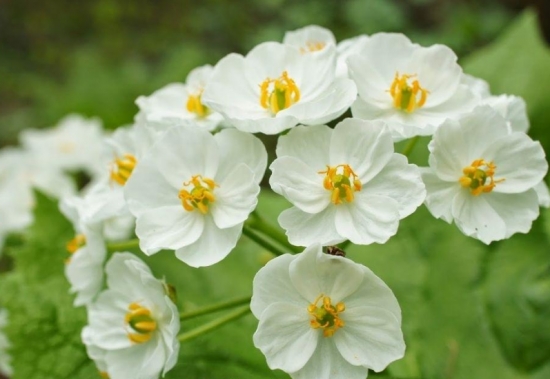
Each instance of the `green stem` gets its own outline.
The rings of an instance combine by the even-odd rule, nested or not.
[[[245,297],[239,298],[224,302],[208,306],[194,310],[186,312],[180,313],[180,321],[184,320],[189,319],[203,315],[216,312],[222,310],[246,304],[250,304],[251,299],[250,295]]]
[[[420,137],[418,136],[416,136],[411,139],[410,139],[405,147],[402,152],[402,154],[408,157],[409,157]]]
[[[199,336],[215,330],[228,323],[244,316],[251,312],[250,307],[246,306],[241,308],[222,317],[202,325],[185,333],[183,333],[178,336],[178,340],[181,342],[186,342]]]
[[[278,243],[286,248],[292,252],[297,253],[303,250],[289,243],[286,236],[280,229],[265,221],[257,212],[253,212],[252,217],[249,222],[249,224],[255,231],[260,233],[264,235]]]
[[[286,251],[278,245],[257,234],[250,226],[245,223],[243,227],[243,234],[256,243],[274,254],[279,256],[289,252],[290,251]]]
[[[139,239],[133,239],[125,241],[110,243],[107,244],[107,248],[110,252],[121,251],[131,250],[132,249],[139,248]]]

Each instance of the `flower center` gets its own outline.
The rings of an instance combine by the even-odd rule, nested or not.
[[[301,47],[300,50],[302,54],[310,52],[320,51],[321,50],[326,46],[326,42],[314,41],[307,41],[305,47]]]
[[[199,92],[194,95],[189,95],[186,105],[186,109],[191,113],[193,113],[199,118],[204,118],[210,114],[210,109],[201,103],[202,91],[201,89]]]
[[[185,210],[190,212],[198,209],[203,214],[207,214],[209,205],[215,201],[216,199],[213,193],[214,188],[219,186],[212,179],[204,178],[200,175],[195,175],[188,182],[184,182],[184,186],[194,186],[190,191],[186,189],[181,189],[178,196],[180,199]]]
[[[410,113],[414,111],[415,109],[420,108],[425,104],[429,91],[421,87],[418,80],[412,80],[417,74],[410,75],[404,74],[400,76],[398,72],[396,72],[395,77],[388,92],[389,92],[393,99],[393,103],[395,108],[403,110]]]
[[[125,154],[123,157],[115,159],[112,165],[110,175],[111,180],[117,183],[123,187],[127,181],[130,177],[137,163],[137,160],[134,155],[130,154]]]
[[[496,180],[494,178],[496,167],[493,162],[487,162],[482,159],[477,159],[472,162],[470,166],[465,167],[463,170],[463,176],[458,180],[462,187],[470,189],[472,195],[477,196],[483,193],[488,193],[493,190],[497,183],[504,182],[504,178]]]
[[[128,332],[128,338],[135,343],[143,343],[149,341],[153,333],[157,328],[157,324],[151,315],[151,311],[147,308],[142,306],[138,303],[134,302],[129,305],[127,313],[125,317],[125,321],[133,331]]]
[[[345,325],[344,321],[339,316],[339,314],[345,311],[345,304],[342,302],[337,303],[336,306],[332,305],[330,297],[324,296],[322,293],[313,303],[308,306],[307,310],[312,317],[310,321],[310,326],[315,329],[323,329],[323,333],[324,337],[332,337],[337,330]],[[316,305],[321,301],[322,305],[318,306]]]
[[[110,377],[108,373],[104,371],[100,371],[99,374],[99,376],[103,379],[110,379]]]
[[[325,174],[324,183],[323,181],[324,188],[332,192],[331,195],[331,201],[336,205],[340,204],[344,201],[349,203],[353,201],[354,197],[354,191],[361,191],[362,185],[357,176],[348,164],[343,164],[335,166],[327,166],[326,170],[317,172],[320,174]]]
[[[260,103],[263,108],[270,110],[272,114],[275,114],[281,110],[286,109],[300,100],[300,91],[293,79],[289,78],[287,71],[284,71],[279,79],[271,79],[267,78],[260,86]]]
[[[78,234],[66,244],[66,250],[70,253],[68,254],[72,255],[86,244],[86,239],[85,235],[81,234]],[[71,261],[70,255],[65,261],[66,265],[67,264]]]
[[[61,153],[68,154],[75,152],[76,146],[73,142],[67,141],[63,141],[65,142],[61,142],[58,146],[58,149]]]

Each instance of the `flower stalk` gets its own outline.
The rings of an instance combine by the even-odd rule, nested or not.
[[[178,340],[181,342],[186,342],[204,334],[208,333],[217,329],[221,327],[226,324],[238,319],[246,315],[251,312],[250,308],[249,306],[245,306],[234,311],[222,317],[202,325],[185,333],[183,333],[178,336]]]
[[[125,241],[110,243],[107,244],[107,248],[109,252],[123,251],[132,250],[138,248],[139,248],[139,239],[135,238],[137,239],[133,239]]]
[[[252,297],[249,296],[239,298],[204,307],[198,309],[180,313],[180,321],[181,321],[216,312],[226,309],[233,308],[242,305],[249,304]]]

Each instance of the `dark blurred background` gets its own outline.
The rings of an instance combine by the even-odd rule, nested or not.
[[[245,53],[255,45],[266,40],[281,40],[284,32],[310,24],[317,24],[330,28],[339,41],[363,33],[370,34],[380,31],[401,31],[420,44],[446,43],[462,57],[493,40],[522,9],[530,5],[538,7],[542,26],[550,40],[550,1],[544,0],[264,0],[205,0],[201,1],[145,0],[58,0],[42,1],[20,0],[0,0],[0,146],[16,143],[18,131],[26,127],[43,127],[52,125],[66,113],[75,112],[101,117],[110,129],[130,122],[137,109],[133,103],[137,96],[149,93],[172,81],[183,81],[188,71],[196,66],[208,63],[215,64],[218,59],[231,52]]]

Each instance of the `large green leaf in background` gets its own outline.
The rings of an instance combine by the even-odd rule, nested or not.
[[[426,379],[544,379],[550,378],[550,311],[549,246],[550,216],[548,211],[529,236],[517,236],[488,248],[479,242],[464,236],[453,226],[432,218],[424,207],[402,222],[398,234],[386,244],[348,248],[348,257],[368,266],[393,289],[403,309],[403,327],[408,348],[404,359],[391,365],[383,377]],[[80,330],[86,321],[84,309],[74,309],[63,274],[64,244],[73,234],[71,227],[58,212],[55,202],[39,195],[35,225],[25,234],[23,246],[9,250],[15,261],[15,271],[0,274],[0,304],[9,308],[11,319],[8,334],[13,343],[15,379],[85,379],[98,377],[80,342]],[[533,124],[532,135],[541,139],[546,147],[550,146],[550,135],[544,128],[550,127],[550,103],[544,83],[550,83],[550,54],[538,36],[534,15],[528,11],[518,19],[497,42],[464,61],[466,71],[490,81],[494,94],[511,93],[525,96]],[[226,260],[212,267],[193,269],[180,262],[169,252],[162,252],[150,258],[137,253],[150,264],[157,277],[164,277],[177,287],[179,309],[187,310],[251,293],[252,278],[267,258],[266,252],[244,238]],[[250,315],[234,323],[183,345],[179,362],[166,378],[220,379],[287,378],[286,374],[269,370],[261,353],[253,347],[251,336],[258,322]],[[285,200],[268,192],[261,196],[259,209],[274,225],[280,211],[289,206]],[[209,318],[182,324],[182,331],[188,330]],[[425,158],[424,146],[419,145],[413,156]]]

